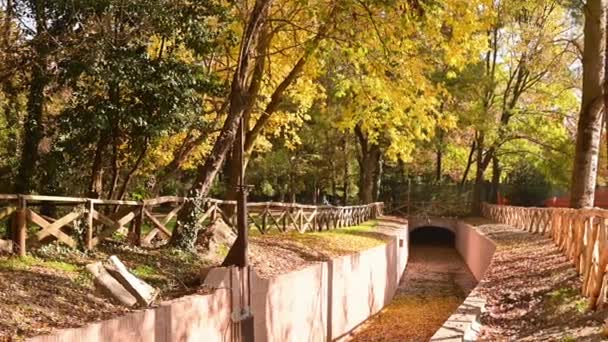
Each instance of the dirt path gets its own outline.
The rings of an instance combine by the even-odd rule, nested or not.
[[[455,249],[447,245],[411,244],[410,249],[410,254],[406,272],[400,283],[400,287],[391,304],[355,331],[352,341],[427,341],[441,325],[461,303],[476,283],[474,278]]]

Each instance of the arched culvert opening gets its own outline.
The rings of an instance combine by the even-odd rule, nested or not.
[[[423,246],[446,246],[453,247],[455,244],[455,234],[451,230],[439,227],[429,226],[424,226],[416,229],[410,232],[410,244],[414,245]]]

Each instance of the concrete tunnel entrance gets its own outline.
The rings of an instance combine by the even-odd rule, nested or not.
[[[434,226],[423,226],[417,228],[410,232],[410,246],[430,246],[451,247],[455,247],[455,236],[454,232],[448,229],[440,227]]]

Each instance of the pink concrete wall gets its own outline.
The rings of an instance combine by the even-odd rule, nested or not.
[[[470,225],[459,220],[456,235],[456,248],[471,271],[477,280],[480,281],[491,262],[496,247],[494,242]]]
[[[121,317],[105,321],[93,323],[80,328],[66,329],[59,330],[51,335],[35,337],[28,340],[34,342],[92,341],[127,341],[131,342],[168,341],[201,341],[200,337],[204,336],[206,341],[231,341],[232,335],[230,320],[230,291],[226,289],[218,289],[211,294],[190,296],[167,302],[157,308],[134,312]]]
[[[328,295],[328,263],[318,263],[304,269],[286,274],[272,279],[261,279],[256,276],[252,277],[252,312],[255,318],[255,341],[327,341]]]
[[[396,241],[393,240],[386,245],[371,249],[362,253],[333,260],[332,299],[332,337],[336,338],[352,330],[369,317],[382,309],[393,298],[400,275],[398,267]]]
[[[255,341],[291,341],[331,341],[343,337],[389,303],[395,293],[407,263],[407,234],[404,226],[401,236],[395,236],[386,244],[358,253],[337,258],[328,262],[318,263],[303,269],[268,280],[261,279],[254,275],[252,279],[252,312],[255,318]]]
[[[119,318],[91,324],[81,328],[59,330],[52,335],[30,339],[36,342],[65,341],[198,341],[211,342],[232,340],[233,330],[239,328],[232,320],[231,314],[250,311],[254,315],[255,340],[260,342],[273,341],[330,341],[342,337],[390,302],[396,290],[407,263],[408,250],[407,230],[404,223],[401,230],[390,233],[395,234],[388,243],[359,253],[316,264],[272,279],[261,279],[253,272],[239,270],[235,268],[215,268],[208,273],[204,283],[216,289],[212,294],[190,296],[165,303],[157,308],[135,312]],[[251,276],[251,303],[242,303],[241,291],[248,291],[241,287],[243,278]]]

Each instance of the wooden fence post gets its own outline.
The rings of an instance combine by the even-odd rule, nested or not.
[[[145,210],[145,206],[143,203],[139,208],[137,215],[135,218],[133,228],[131,239],[132,243],[137,246],[141,246],[141,239],[142,225],[144,220]]]
[[[210,215],[210,223],[212,224],[216,222],[217,218],[217,211],[218,209],[223,210],[218,204],[212,204],[213,208]],[[207,203],[205,203],[205,209],[208,209],[209,207]],[[226,222],[227,225],[231,225],[231,222]],[[235,210],[231,210],[232,213]]]
[[[92,250],[93,246],[93,241],[94,225],[93,227],[94,222],[93,219],[94,205],[93,201],[89,200],[87,202],[87,219],[86,226],[87,224],[86,231],[85,242],[85,246],[86,250]]]
[[[287,230],[287,217],[289,213],[287,212],[291,209],[282,207],[281,210],[283,210],[282,224],[283,226],[283,232],[286,232]]]
[[[15,238],[16,236],[15,246],[20,257],[24,257],[26,254],[27,225],[26,210],[26,200],[19,194],[18,203],[18,208],[15,212]]]
[[[267,204],[262,214],[262,222],[261,222],[263,234],[265,234],[267,230],[267,213],[269,213],[269,208],[268,204]]]

